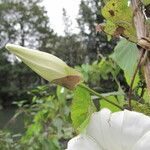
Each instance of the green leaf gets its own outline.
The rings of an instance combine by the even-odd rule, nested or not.
[[[104,0],[103,1],[105,4],[110,1],[108,0]]]
[[[126,80],[126,81],[128,84],[130,86],[132,78],[133,77],[126,72],[124,72],[124,76]],[[138,87],[138,84],[140,80],[139,74],[137,73],[135,77],[133,85],[133,90],[137,85]]]
[[[132,100],[132,103],[133,111],[139,112],[144,114],[148,116],[150,116],[150,108],[149,104],[143,103],[145,104],[140,103],[136,101]]]
[[[144,100],[144,102],[150,105],[149,94],[148,93],[148,89],[147,88],[141,89],[143,88],[139,88],[138,91],[138,95],[140,96],[142,92],[143,94],[143,89],[144,91],[144,95],[142,97]]]
[[[143,4],[145,5],[149,5],[150,4],[150,0],[143,0]]]
[[[112,104],[111,104],[106,101],[102,99],[100,101],[100,108],[107,108],[111,110],[112,112],[116,112],[121,110],[120,109]],[[124,100],[124,96],[109,96],[106,98],[113,102],[119,105],[119,106],[123,106],[123,105],[125,101]]]
[[[137,48],[136,44],[135,44],[131,42],[126,40],[127,39],[122,39],[117,45],[114,50],[114,53],[110,56],[120,67],[120,68],[124,70],[124,72],[126,72],[131,76],[132,76],[134,72],[137,65],[138,60],[139,56],[138,48]]]
[[[143,98],[145,101],[146,104],[147,102],[150,106],[150,102],[148,93],[148,89],[145,89],[145,94],[144,92]]]
[[[67,89],[63,87],[58,85],[56,91],[57,97],[59,101],[63,101],[62,102],[66,100],[68,90]]]
[[[91,102],[91,97],[88,91],[83,88],[78,86],[75,90],[74,92],[74,96],[71,112],[71,116],[73,123],[74,126],[77,131],[81,131],[85,128],[89,121],[91,115],[95,110],[95,108],[92,101]]]
[[[104,31],[107,33],[110,33],[108,34],[113,35],[116,30],[117,26],[112,22],[108,20],[106,22]]]
[[[89,68],[90,70],[89,64],[83,64],[80,66],[76,66],[75,69],[76,69],[80,72],[82,73],[84,80],[86,83],[89,79]]]
[[[115,78],[118,74],[120,70],[120,68],[111,60],[110,62],[110,59],[102,58],[98,65],[100,73],[100,76],[105,80],[107,80],[108,79],[110,74],[113,74],[111,75]]]

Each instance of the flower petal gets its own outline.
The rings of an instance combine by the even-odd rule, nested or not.
[[[125,110],[123,123],[122,130],[122,146],[123,150],[131,150],[136,143],[144,134],[150,130],[150,117],[147,116],[141,113]],[[145,150],[144,148],[143,150]],[[150,150],[150,147],[149,148]]]
[[[101,127],[101,118],[100,117],[101,111],[99,112],[97,112],[93,114],[90,121],[88,127],[87,125],[86,134],[90,136],[101,145],[102,145],[103,142],[104,144],[104,140],[102,135],[102,131],[100,125]]]
[[[96,142],[92,139],[85,135],[80,135],[70,140],[68,144],[67,150],[102,150]]]
[[[150,150],[150,131],[146,133],[145,133],[143,137],[138,141],[132,150]]]
[[[124,112],[122,111],[120,112],[118,112],[110,114],[109,120],[107,122],[105,126],[103,126],[103,130],[105,134],[104,134],[106,142],[107,142],[106,148],[110,150],[122,150],[122,144],[121,146],[122,140],[121,138],[122,134],[121,136],[122,130],[122,126],[123,122]]]
[[[114,113],[111,113],[110,110],[106,109],[102,109],[102,110],[93,114],[89,123],[89,124],[86,129],[85,135],[93,139],[96,141],[102,150],[150,150],[150,117],[147,116],[141,113],[126,110]],[[91,149],[94,150],[94,148]]]
[[[117,150],[117,149],[121,150],[121,130],[123,119],[124,112],[120,112],[114,113],[111,114],[110,110],[106,109],[102,109],[102,110],[94,114],[91,118],[91,120],[86,130],[87,131],[86,133],[97,141],[102,148],[103,146],[103,149],[113,149]]]

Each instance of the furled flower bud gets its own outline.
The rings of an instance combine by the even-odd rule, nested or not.
[[[81,83],[82,78],[81,74],[74,69],[70,67],[64,62],[60,59],[55,56],[42,51],[29,49],[24,47],[12,44],[7,44],[6,47],[10,52],[14,54],[18,57],[28,66],[34,71],[42,77],[47,80],[57,84],[61,85],[70,89],[73,89],[80,81]]]

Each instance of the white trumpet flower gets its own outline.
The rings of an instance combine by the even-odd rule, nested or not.
[[[147,116],[141,113],[126,110],[119,112],[111,113],[111,111],[107,109],[102,109],[102,110],[93,114],[89,123],[86,129],[85,128],[85,133],[81,134],[74,138],[69,141],[67,150],[150,150],[150,117]]]
[[[70,89],[73,89],[82,79],[82,78],[81,74],[74,69],[70,67],[64,62],[60,59],[55,56],[41,51],[29,49],[24,47],[12,44],[7,44],[6,47],[10,52],[14,54],[19,58],[28,66],[34,71],[42,77],[47,80],[66,87]]]

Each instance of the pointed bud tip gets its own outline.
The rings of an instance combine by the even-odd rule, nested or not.
[[[14,45],[9,43],[5,45],[6,50],[7,49],[9,49]]]
[[[19,46],[12,44],[9,43],[5,45],[5,48],[10,51],[11,51],[17,48]]]

